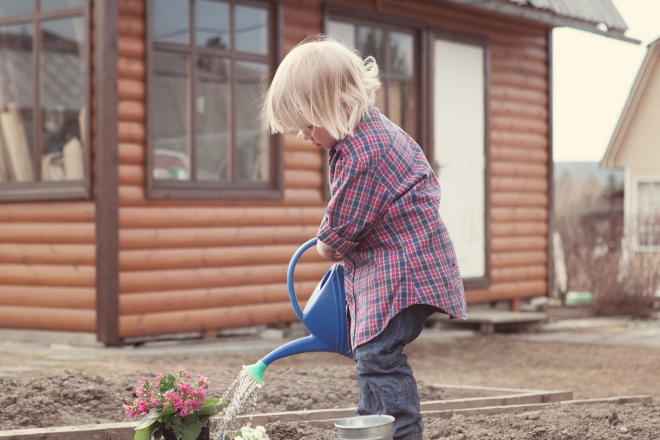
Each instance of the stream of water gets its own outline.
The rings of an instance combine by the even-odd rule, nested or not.
[[[253,412],[256,407],[258,395],[258,391],[262,386],[253,380],[243,369],[232,383],[221,398],[229,400],[229,405],[225,408],[221,415],[213,419],[215,423],[211,429],[210,436],[212,440],[222,440],[223,435],[229,430],[234,431],[244,426],[250,426],[250,423],[242,423],[241,426],[233,427],[233,421],[234,417],[239,414],[245,405],[248,404],[252,407],[250,413]]]

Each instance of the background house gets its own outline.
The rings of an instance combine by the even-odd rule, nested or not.
[[[625,187],[624,218],[626,222],[624,230],[628,239],[627,248],[633,252],[660,252],[660,60],[660,38],[648,46],[648,51],[630,93],[602,162],[603,167],[625,169]]]
[[[327,201],[324,159],[320,151],[294,137],[267,136],[258,128],[258,101],[284,53],[309,35],[327,32],[380,61],[383,86],[376,103],[384,114],[407,130],[421,145],[444,186],[442,213],[455,242],[469,302],[509,301],[515,310],[521,298],[543,295],[549,290],[549,208],[552,198],[552,27],[569,26],[627,41],[625,24],[609,0],[544,1],[392,0],[331,1],[309,0],[183,0],[166,2],[141,0],[60,1],[0,3],[0,58],[4,173],[0,175],[0,326],[94,332],[107,345],[158,334],[195,331],[211,336],[222,328],[289,321],[295,318],[285,289],[286,264],[297,247],[315,234]],[[301,299],[306,299],[329,266],[311,251],[299,264],[296,276]],[[42,178],[47,154],[58,153],[62,175],[56,180]],[[65,81],[51,63],[73,58],[78,62]],[[27,102],[20,101],[16,89],[27,81],[32,92]],[[60,96],[80,96],[74,104],[53,102]]]

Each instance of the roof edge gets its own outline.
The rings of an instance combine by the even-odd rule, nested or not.
[[[610,30],[604,31],[595,26],[584,21],[558,16],[556,14],[541,10],[524,8],[518,6],[489,1],[461,0],[444,0],[448,2],[503,14],[546,24],[552,27],[570,27],[603,36],[634,44],[641,44],[641,41],[624,35],[624,31],[618,30]]]
[[[629,126],[633,114],[637,108],[643,91],[649,79],[652,69],[660,56],[660,37],[648,45],[648,51],[641,65],[628,97],[611,138],[610,142],[600,163],[600,166],[606,168],[614,168],[614,160]]]

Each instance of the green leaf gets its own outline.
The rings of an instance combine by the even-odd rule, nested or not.
[[[183,419],[183,424],[186,425],[194,424],[199,422],[199,419],[197,415],[195,414],[191,414]]]
[[[226,400],[212,399],[206,399],[205,404],[202,408],[196,411],[196,414],[202,415],[207,414],[212,416],[218,413],[222,409],[227,406],[228,402]]]
[[[175,412],[174,408],[171,406],[167,406],[169,407],[165,407],[162,411],[162,417],[174,414]]]
[[[200,434],[203,426],[203,424],[198,421],[194,421],[196,422],[184,425],[183,432],[183,436],[182,440],[196,440]]]
[[[134,440],[151,440],[152,436],[152,435],[160,426],[157,424],[153,424],[151,425],[146,427],[142,429],[136,431],[136,433],[134,437]]]
[[[158,429],[153,433],[154,440],[160,440],[163,436],[163,429]]]
[[[161,414],[162,413],[158,410],[152,410],[149,414],[144,417],[140,423],[135,429],[136,431],[141,430],[151,425],[155,422],[157,421]]]
[[[206,414],[205,415],[201,415],[199,416],[199,420],[202,424],[206,424],[211,416],[212,415]]]
[[[166,374],[161,381],[161,385],[159,391],[162,395],[169,391],[174,389],[175,387],[175,382],[176,378],[170,374]]]

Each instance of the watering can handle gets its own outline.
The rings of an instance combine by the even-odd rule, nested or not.
[[[294,273],[295,267],[302,254],[310,248],[316,245],[318,239],[315,237],[302,245],[293,256],[288,267],[287,278],[287,283],[290,299],[295,312],[302,323],[303,319],[303,314],[296,296],[294,284]]]

